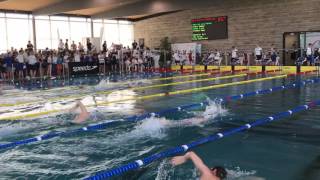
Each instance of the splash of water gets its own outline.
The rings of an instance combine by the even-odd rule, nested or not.
[[[209,98],[207,98],[208,106],[206,106],[205,110],[201,115],[207,120],[216,118],[218,116],[226,116],[228,112],[222,105],[220,101],[212,100]]]
[[[165,129],[166,127],[164,123],[162,122],[169,121],[165,119],[167,118],[162,118],[150,117],[139,123],[131,133],[133,134],[137,137],[144,137],[146,136],[154,138],[163,138],[165,135]]]
[[[174,168],[172,168],[172,166],[169,160],[167,159],[165,160],[163,160],[158,167],[157,171],[157,175],[155,179],[156,180],[166,180],[171,179],[170,174],[173,174],[174,172]]]
[[[236,169],[227,169],[228,176],[227,174],[228,179],[233,180],[238,179],[242,179],[242,180],[246,179],[255,180],[264,180],[264,178],[257,177],[253,176],[257,173],[256,172],[255,170],[248,171],[246,170],[241,170],[241,168],[239,167],[234,168]]]

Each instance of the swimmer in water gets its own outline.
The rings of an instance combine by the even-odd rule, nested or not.
[[[73,121],[75,123],[79,124],[84,122],[88,120],[91,116],[90,112],[88,112],[86,108],[81,101],[77,101],[75,106],[70,109],[69,112],[75,112],[78,108],[80,109],[80,113],[77,115]],[[97,106],[97,102],[96,101],[95,96],[93,96],[93,100],[95,104],[95,106]]]
[[[90,114],[87,110],[85,106],[84,106],[82,102],[78,101],[77,101],[75,106],[70,109],[69,112],[75,112],[78,108],[80,109],[80,113],[77,115],[73,121],[73,122],[78,124],[81,123],[82,123],[89,119],[90,115]]]
[[[210,168],[206,165],[204,163],[202,160],[196,153],[192,152],[189,152],[182,156],[178,156],[174,157],[171,161],[171,163],[173,166],[177,166],[183,164],[189,160],[191,160],[200,173],[200,180],[221,180],[226,178],[227,174],[226,170],[222,167],[216,166],[218,167]]]

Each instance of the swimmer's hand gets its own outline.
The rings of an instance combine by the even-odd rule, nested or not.
[[[173,166],[177,166],[185,163],[188,159],[187,154],[183,156],[177,156],[173,158],[172,157],[171,163]]]

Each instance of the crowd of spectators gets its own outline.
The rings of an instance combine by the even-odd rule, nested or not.
[[[154,57],[159,59],[159,55],[151,52],[151,50],[143,45],[139,45],[134,41],[131,48],[120,45],[113,44],[108,48],[106,41],[103,44],[101,50],[97,50],[93,43],[91,43],[89,38],[84,46],[80,41],[77,45],[73,40],[70,46],[67,38],[64,43],[62,38],[58,44],[58,48],[53,50],[47,48],[36,52],[31,42],[29,41],[26,49],[22,49],[18,50],[13,48],[9,51],[0,55],[0,73],[2,80],[12,80],[13,78],[24,79],[33,79],[37,77],[50,78],[60,77],[69,73],[68,63],[72,62],[95,63],[99,64],[99,73],[109,73],[122,71],[129,72],[134,72],[132,71],[140,72],[154,67]]]
[[[97,50],[93,43],[91,43],[89,38],[84,46],[80,41],[77,45],[73,40],[70,46],[67,38],[64,42],[61,38],[57,49],[52,50],[47,48],[43,50],[35,51],[33,44],[29,41],[25,49],[18,50],[13,48],[9,51],[0,55],[0,78],[3,80],[11,80],[15,78],[22,79],[33,79],[37,77],[50,78],[60,77],[69,74],[69,70],[68,66],[69,62],[95,63],[99,64],[99,73],[104,74],[116,72],[136,72],[151,71],[156,65],[158,68],[158,64],[160,57],[160,53],[155,51],[151,51],[148,47],[144,47],[144,44],[138,44],[135,40],[130,47],[124,47],[121,45],[113,44],[108,48],[106,40],[102,45],[101,50]],[[172,53],[172,57],[166,58],[167,64],[184,65],[193,65],[197,64],[210,65],[221,65],[222,60],[228,57],[231,64],[236,65],[250,65],[249,60],[253,57],[253,61],[257,65],[280,65],[280,53],[272,44],[270,49],[264,51],[258,44],[253,51],[238,50],[234,45],[231,50],[222,52],[216,49],[207,53],[200,54],[192,51],[176,51]],[[319,62],[320,52],[320,48],[313,48],[310,43],[302,55],[297,58],[296,64],[314,65]]]
[[[173,64],[178,65],[192,65],[196,64],[211,65],[216,65],[220,66],[222,62],[231,62],[227,64],[236,65],[265,65],[278,66],[282,65],[280,61],[280,52],[284,51],[287,53],[290,51],[295,54],[293,60],[296,65],[307,65],[312,66],[320,64],[320,48],[314,48],[310,43],[306,49],[279,50],[277,50],[272,43],[271,48],[265,50],[257,44],[256,48],[252,50],[244,49],[240,50],[234,46],[228,50],[219,50],[217,49],[209,51],[200,55],[191,51],[182,50],[178,51],[178,50],[174,51],[172,56]],[[298,56],[298,52],[303,52]]]

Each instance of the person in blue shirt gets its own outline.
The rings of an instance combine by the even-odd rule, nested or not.
[[[14,71],[13,64],[13,60],[12,56],[10,52],[8,52],[5,57],[4,60],[4,62],[6,69],[7,78],[9,79],[13,79]]]

